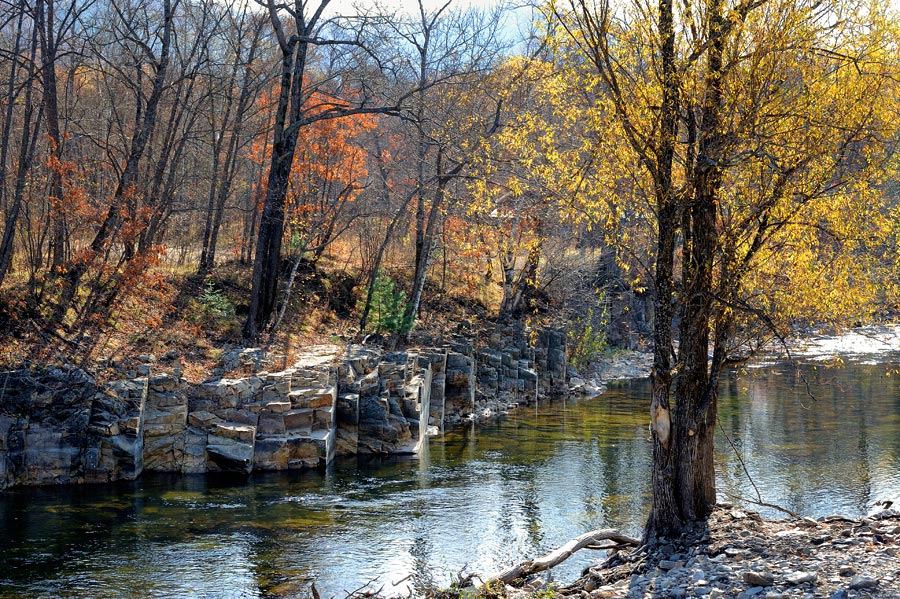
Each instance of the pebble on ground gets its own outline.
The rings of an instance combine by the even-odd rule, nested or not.
[[[556,588],[556,596],[584,599],[624,598],[629,599],[900,599],[900,512],[888,509],[865,518],[854,519],[836,515],[814,520],[810,519],[766,521],[754,512],[723,505],[712,514],[706,527],[686,534],[676,541],[658,545],[651,550],[619,551],[599,566],[588,568],[577,582]]]

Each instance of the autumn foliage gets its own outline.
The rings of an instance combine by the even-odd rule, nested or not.
[[[310,43],[292,13],[258,14],[235,2],[153,0],[153,11],[131,4],[73,2],[73,13],[40,16],[14,3],[2,8],[0,35],[11,52],[0,55],[0,203],[3,207],[2,315],[23,344],[51,340],[65,351],[110,352],[112,335],[121,349],[154,326],[235,342],[259,286],[251,274],[262,230],[280,230],[274,264],[275,311],[257,333],[260,342],[363,335],[373,294],[390,283],[403,302],[397,335],[442,334],[448,319],[515,318],[580,323],[593,332],[614,299],[648,306],[668,294],[676,311],[696,277],[697,242],[709,228],[716,245],[701,277],[708,279],[708,330],[730,360],[741,358],[805,325],[846,324],[893,316],[897,305],[897,85],[900,61],[896,20],[889,8],[873,2],[706,2],[674,7],[670,70],[664,71],[657,8],[639,3],[544,2],[532,42],[509,39],[500,14],[448,8],[420,15],[400,11],[389,19],[330,19]],[[665,153],[672,220],[670,290],[659,288],[661,158]],[[189,313],[211,287],[235,308],[209,332]],[[281,200],[269,188],[288,139],[295,142]],[[697,226],[701,187],[713,201],[707,229]],[[300,79],[284,78],[284,68],[298,69],[290,43],[305,43]],[[652,338],[651,321],[633,321],[631,345]],[[723,18],[715,34],[707,17],[718,10]],[[665,122],[664,97],[676,103]]]

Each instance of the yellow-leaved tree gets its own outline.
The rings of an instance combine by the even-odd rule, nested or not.
[[[580,164],[589,164],[598,184],[583,185],[582,210],[628,246],[622,260],[640,268],[654,298],[654,363],[652,375],[653,506],[646,530],[647,539],[673,534],[709,514],[716,502],[713,450],[719,374],[730,360],[754,350],[765,337],[781,337],[797,322],[866,318],[891,276],[884,269],[891,221],[883,187],[897,137],[898,36],[889,6],[876,0],[702,0],[690,3],[592,0],[559,0],[546,6],[562,69],[591,96],[577,119],[591,144]]]

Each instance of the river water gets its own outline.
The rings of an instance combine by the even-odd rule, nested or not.
[[[545,552],[589,529],[613,526],[638,535],[648,509],[649,441],[647,429],[648,381],[622,382],[597,399],[564,401],[523,410],[494,425],[456,432],[432,440],[423,459],[359,464],[355,461],[334,463],[326,472],[253,475],[250,479],[146,476],[135,482],[111,485],[11,490],[0,495],[0,598],[230,598],[305,597],[313,580],[323,599],[366,585],[404,593],[434,584],[446,585],[462,567],[483,574]],[[764,500],[810,516],[865,513],[876,499],[900,496],[900,379],[898,354],[880,354],[878,364],[852,358],[836,368],[812,361],[798,369],[778,363],[726,374],[722,380],[720,422],[734,448],[721,433],[718,441],[719,487],[723,501],[734,495],[755,497],[745,466]],[[571,580],[598,555],[583,551],[552,572],[558,580]]]

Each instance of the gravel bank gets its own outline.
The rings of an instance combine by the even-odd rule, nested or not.
[[[624,350],[619,350],[601,360],[588,364],[582,372],[570,370],[570,386],[572,392],[588,395],[596,395],[605,391],[609,382],[620,380],[642,378],[649,377],[653,362],[653,354],[649,353]]]
[[[834,515],[819,520],[764,521],[757,513],[721,505],[703,528],[684,535],[677,541],[662,545],[650,550],[620,551],[600,565],[590,568],[575,583],[557,588],[557,595],[585,599],[621,598],[636,599],[681,599],[685,598],[728,599],[899,599],[900,592],[900,512],[890,509],[859,520]]]

